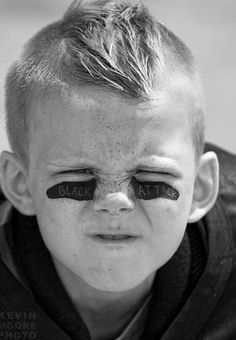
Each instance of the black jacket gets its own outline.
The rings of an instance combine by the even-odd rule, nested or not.
[[[207,151],[212,150],[217,153],[220,165],[220,186],[219,193],[216,203],[212,209],[202,221],[206,232],[207,252],[207,263],[203,272],[196,285],[179,313],[162,337],[161,340],[223,340],[236,339],[236,219],[236,156],[211,145],[207,145]],[[0,260],[0,339],[28,339],[57,340],[71,340],[71,338],[60,329],[39,306],[30,292],[14,274],[14,267],[10,261]],[[0,226],[11,222],[12,208],[0,192]],[[149,323],[149,328],[145,329],[143,340],[158,340],[153,325]],[[0,252],[4,251],[7,257],[9,252],[2,238],[0,245]]]

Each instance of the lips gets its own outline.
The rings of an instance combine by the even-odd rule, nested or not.
[[[96,236],[104,240],[126,240],[132,238],[134,238],[134,236],[128,235],[114,235],[110,234],[110,235],[99,234],[97,235]]]
[[[99,233],[90,234],[90,239],[94,242],[98,244],[115,247],[126,246],[130,245],[136,242],[142,238],[141,236],[127,232],[128,233],[114,233],[116,232],[111,233],[105,232],[106,233],[97,232]]]

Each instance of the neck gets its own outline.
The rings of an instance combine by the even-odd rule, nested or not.
[[[142,305],[145,300],[150,293],[155,274],[150,275],[144,282],[136,287],[126,291],[114,292],[101,291],[89,285],[80,278],[71,272],[55,259],[54,258],[54,263],[60,278],[75,307],[80,314],[88,328],[91,335],[92,339],[96,340],[113,339],[121,334],[127,325],[132,319]]]

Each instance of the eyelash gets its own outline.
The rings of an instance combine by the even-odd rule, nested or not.
[[[170,175],[170,173],[162,171],[153,171],[143,170],[139,170],[138,169],[137,174],[140,173],[147,174],[162,175]]]
[[[81,174],[92,175],[92,174],[91,170],[87,169],[78,169],[76,170],[68,170],[62,171],[58,174]],[[89,170],[89,174],[88,172]]]

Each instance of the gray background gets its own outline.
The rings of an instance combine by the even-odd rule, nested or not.
[[[236,106],[235,93],[236,71],[235,65],[236,61],[236,0],[143,0],[158,20],[164,23],[178,35],[193,51],[203,78],[207,102],[207,140],[215,143],[231,151],[236,153]],[[67,0],[0,0],[0,151],[9,148],[4,130],[4,80],[7,69],[12,59],[25,41],[43,26],[60,17],[71,1]]]

